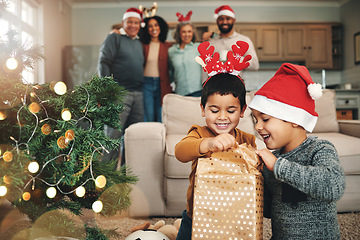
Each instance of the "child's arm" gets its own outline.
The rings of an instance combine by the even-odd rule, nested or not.
[[[208,152],[210,152],[223,151],[235,146],[236,145],[236,141],[234,137],[231,135],[227,133],[222,133],[224,134],[220,134],[215,137],[211,138],[204,138],[202,142],[200,144],[200,153],[204,154]]]
[[[209,152],[220,151],[228,149],[236,145],[235,139],[232,135],[225,133],[227,134],[221,134],[215,137],[209,137],[199,138],[191,134],[182,139],[175,147],[175,157],[180,161],[185,163],[191,161],[195,159],[203,156]]]
[[[298,152],[296,157],[304,159],[307,158],[309,161],[308,165],[303,165],[296,162],[290,161],[285,158],[281,157],[278,158],[273,166],[274,177],[286,183],[303,192],[313,198],[331,202],[339,200],[343,194],[345,187],[345,180],[344,173],[339,161],[335,147],[330,143],[326,141],[321,141],[316,147],[309,152]]]

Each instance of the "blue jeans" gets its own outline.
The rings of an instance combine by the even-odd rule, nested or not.
[[[161,95],[160,82],[160,78],[158,77],[144,77],[143,89],[144,99],[144,121],[147,122],[161,122]]]
[[[185,209],[182,213],[182,219],[181,223],[176,240],[191,240],[192,228],[192,219],[187,215],[187,211]]]

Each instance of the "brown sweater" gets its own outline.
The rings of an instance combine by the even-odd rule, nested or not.
[[[187,192],[187,214],[192,219],[193,207],[194,188],[196,168],[197,169],[198,158],[203,157],[210,157],[211,152],[204,154],[200,154],[199,150],[200,148],[200,144],[203,138],[215,137],[216,135],[206,126],[202,127],[197,125],[193,125],[188,132],[188,135],[181,140],[175,147],[175,155],[177,159],[186,159],[193,158],[192,162],[191,171],[189,178],[189,186]],[[238,144],[247,143],[251,145],[256,148],[255,140],[255,136],[251,134],[246,133],[236,128],[234,130],[234,136]]]

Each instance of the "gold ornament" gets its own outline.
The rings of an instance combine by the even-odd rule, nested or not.
[[[46,135],[50,134],[51,132],[51,126],[48,124],[44,124],[41,128],[42,133]]]
[[[66,148],[68,145],[66,142],[66,138],[63,136],[62,136],[58,138],[57,143],[58,147],[62,149]]]
[[[32,102],[29,106],[29,111],[35,114],[36,113],[38,113],[41,109],[40,105],[38,103],[34,102]]]
[[[75,138],[75,134],[73,130],[69,129],[71,130],[67,130],[65,133],[65,138],[69,140],[70,141],[71,141]]]
[[[12,161],[13,157],[13,156],[12,152],[8,151],[7,151],[3,154],[3,158],[5,162],[9,162]]]

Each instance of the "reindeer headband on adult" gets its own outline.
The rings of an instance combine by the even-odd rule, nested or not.
[[[154,2],[151,8],[146,8],[141,5],[139,7],[140,11],[142,11],[142,12],[146,19],[147,18],[155,16],[158,9],[158,4],[155,2]]]
[[[178,18],[178,22],[189,22],[193,12],[190,10],[187,14],[186,16],[183,16],[181,13],[177,12],[176,15]]]
[[[199,45],[198,48],[200,55],[195,58],[196,62],[197,62],[203,67],[204,71],[208,73],[209,78],[205,81],[203,85],[205,85],[208,80],[213,76],[219,73],[226,73],[237,76],[239,75],[240,71],[246,68],[250,65],[249,61],[252,59],[251,55],[247,55],[243,57],[247,51],[249,47],[248,43],[243,41],[237,41],[236,44],[232,45],[232,51],[228,51],[227,56],[227,61],[224,63],[219,60],[220,56],[218,52],[214,53],[215,47],[211,45],[209,48],[210,42],[204,42]]]

